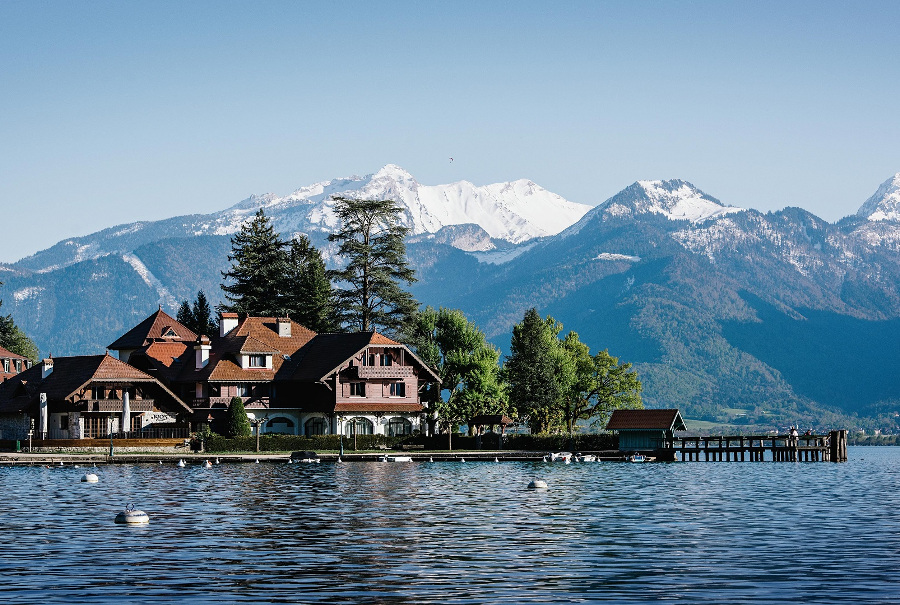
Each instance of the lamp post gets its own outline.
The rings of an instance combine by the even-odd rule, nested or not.
[[[343,420],[344,420],[343,416],[338,416],[338,430],[339,434],[340,452],[338,456],[343,457],[344,453],[343,438]]]
[[[260,434],[261,428],[268,420],[267,416],[260,418],[256,418],[255,415],[248,414],[248,417],[251,423],[256,429],[256,452],[260,452]]]

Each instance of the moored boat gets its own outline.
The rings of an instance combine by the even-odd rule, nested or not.
[[[411,462],[413,457],[409,456],[399,455],[395,456],[383,455],[379,460],[382,462]]]
[[[550,455],[550,462],[564,462],[565,464],[569,464],[573,456],[571,452],[551,452]]]

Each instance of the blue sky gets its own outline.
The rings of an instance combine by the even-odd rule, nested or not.
[[[574,201],[595,205],[638,179],[683,178],[728,204],[767,210],[799,205],[832,222],[855,211],[880,183],[900,169],[900,2],[323,2],[50,2],[2,0],[0,12],[0,261],[11,262],[66,238],[120,223],[220,210],[256,192],[284,194],[311,182],[376,171],[386,163],[400,164],[426,185],[467,179],[478,185],[526,177]]]

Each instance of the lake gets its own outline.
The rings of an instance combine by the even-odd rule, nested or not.
[[[81,483],[85,468],[0,467],[1,513],[0,596],[5,603],[201,602],[210,603],[536,603],[609,601],[619,603],[837,603],[900,603],[900,448],[851,447],[848,463],[590,463],[566,465],[536,462],[251,464],[222,464],[209,469],[163,465],[113,465],[90,469],[100,476],[99,484]],[[128,502],[150,514],[150,525],[130,528],[112,522]],[[548,490],[525,489],[533,478],[545,479]]]

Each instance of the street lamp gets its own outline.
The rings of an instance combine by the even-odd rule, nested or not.
[[[268,420],[267,416],[260,418],[256,418],[254,414],[251,413],[247,415],[251,423],[256,429],[256,452],[260,452],[260,432],[261,428]]]

